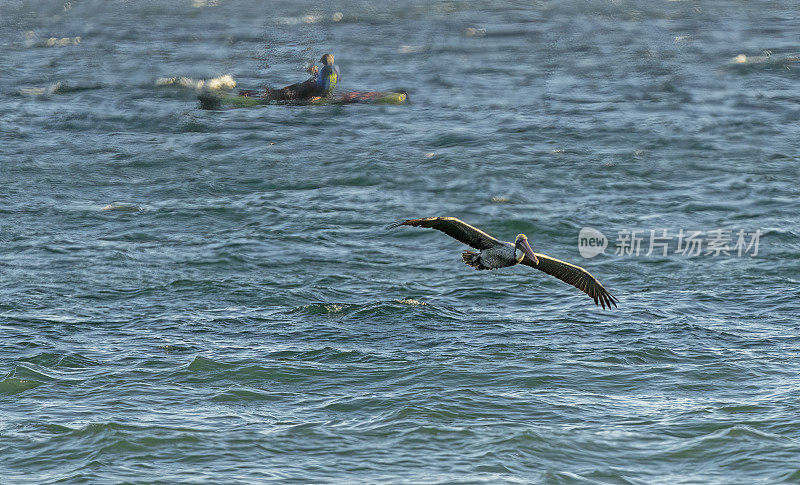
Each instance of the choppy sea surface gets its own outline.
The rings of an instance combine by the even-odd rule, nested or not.
[[[1,483],[534,483],[579,484],[773,483],[800,482],[800,9],[796,1],[539,1],[258,2],[251,0],[100,1],[4,0],[0,5],[0,475]],[[305,79],[304,66],[326,52],[334,53],[342,74],[339,90],[407,90],[408,105],[278,106],[212,111],[198,110],[195,88],[158,80],[185,77],[195,82],[230,75],[241,89],[283,85]],[[527,233],[535,250],[586,267],[620,300],[618,308],[603,312],[582,292],[527,266],[479,273],[460,262],[461,243],[433,230],[386,226],[401,219],[437,215],[456,216],[506,241]],[[606,237],[605,252],[589,259],[580,255],[578,233],[589,227]]]

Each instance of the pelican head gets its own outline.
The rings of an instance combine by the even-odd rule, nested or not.
[[[524,255],[528,255],[528,256],[534,263],[538,265],[539,261],[528,242],[528,237],[524,234],[518,234],[516,238],[515,245],[515,249],[522,252],[522,256],[518,257],[518,261],[521,261],[524,257]]]

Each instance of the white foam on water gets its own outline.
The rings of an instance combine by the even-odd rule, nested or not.
[[[731,63],[738,64],[749,64],[762,63],[767,61],[771,57],[767,55],[763,56],[748,56],[744,54],[739,54],[731,59]]]
[[[775,55],[769,50],[764,50],[763,55],[753,56],[749,56],[745,54],[740,54],[730,59],[730,64],[743,64],[748,65],[752,64],[775,63],[777,64],[784,63],[800,62],[800,56],[796,55],[783,55],[779,54]]]
[[[427,306],[428,304],[429,303],[412,298],[406,298],[397,300],[395,300],[399,303],[412,306]]]
[[[23,87],[19,88],[19,94],[26,96],[42,96],[51,95],[58,91],[61,86],[61,82],[57,82],[43,87],[33,86]]]
[[[143,209],[136,204],[124,203],[112,203],[108,204],[101,208],[102,211],[120,211],[137,212]]]
[[[318,14],[308,14],[303,16],[293,17],[280,17],[275,19],[275,23],[281,25],[317,24],[327,19],[325,16]],[[340,17],[337,15],[341,12],[337,12],[330,18],[336,22],[340,21],[343,15]]]
[[[62,47],[70,45],[76,45],[80,44],[81,40],[81,36],[76,36],[74,37],[65,37],[61,38],[51,37],[46,40],[43,45],[47,47]]]
[[[235,88],[237,84],[234,78],[230,74],[227,74],[206,80],[198,80],[187,77],[164,77],[157,79],[155,84],[160,87],[169,86],[175,86],[193,89],[200,91],[204,89],[213,90],[218,90],[231,89]]]

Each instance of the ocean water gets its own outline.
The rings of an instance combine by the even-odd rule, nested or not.
[[[800,96],[800,9],[797,2],[673,1],[395,1],[269,2],[221,0],[49,1],[3,0],[0,9],[0,484],[85,483],[361,483],[741,484],[800,482]],[[229,74],[241,89],[283,85],[305,79],[304,66],[326,52],[334,53],[342,73],[339,90],[407,90],[408,105],[276,106],[213,111],[199,110],[194,87],[157,86],[160,78],[208,80]],[[399,220],[439,215],[456,216],[506,241],[526,232],[535,250],[583,266],[619,299],[619,307],[604,311],[578,290],[527,266],[479,273],[460,262],[461,243],[433,230],[386,226]],[[605,253],[584,259],[577,235],[585,227],[603,234]],[[699,255],[678,234],[700,240]]]

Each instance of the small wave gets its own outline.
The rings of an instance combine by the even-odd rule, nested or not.
[[[426,440],[430,437],[434,437],[439,440],[451,438],[468,437],[474,436],[475,432],[466,427],[454,426],[445,426],[419,425],[405,431],[400,434],[401,437],[407,439],[411,438],[415,440],[423,439]]]
[[[606,356],[600,359],[602,362],[629,365],[653,365],[663,363],[673,363],[681,361],[681,356],[668,349],[652,348],[644,348],[628,351],[616,352],[612,355]]]
[[[34,380],[14,378],[6,378],[0,382],[0,395],[13,395],[35,388],[43,384],[44,383]]]
[[[327,366],[323,366],[320,362],[303,362],[287,361],[272,365],[265,365],[257,364],[252,361],[246,362],[231,363],[218,361],[203,357],[198,355],[182,372],[178,372],[184,379],[188,378],[192,382],[236,382],[260,385],[266,382],[293,383],[305,382],[311,379],[317,379],[321,376],[327,378],[339,372]]]
[[[217,91],[236,88],[237,84],[233,77],[229,74],[226,74],[206,80],[198,80],[187,77],[163,77],[158,79],[155,84],[159,87],[166,87],[170,86],[194,89],[198,91],[207,90]]]
[[[279,17],[275,19],[275,23],[281,25],[315,24],[328,21],[339,22],[343,20],[344,16],[342,12],[336,12],[329,16],[316,13],[308,14],[300,16],[284,17]]]
[[[774,54],[768,50],[759,55],[749,56],[745,54],[739,54],[728,61],[728,66],[735,69],[744,69],[744,72],[754,69],[790,69],[791,67],[800,65],[800,55],[796,54]]]
[[[59,367],[73,369],[77,369],[93,367],[101,364],[97,361],[87,358],[80,354],[65,354],[48,352],[44,352],[31,357],[22,359],[22,361],[45,367]]]
[[[105,87],[102,83],[80,84],[69,84],[65,82],[60,82],[56,84],[55,94],[65,94],[86,91],[103,89]]]
[[[63,37],[61,38],[51,37],[38,43],[38,47],[62,47],[74,45],[79,45],[81,42],[81,36],[75,36],[73,37]]]
[[[45,383],[54,381],[55,378],[22,365],[17,365],[6,377],[4,380],[0,381],[0,394],[17,394],[39,386]]]
[[[123,203],[113,203],[105,205],[100,209],[103,211],[116,211],[131,212],[135,212],[143,210],[141,207],[135,204]]]
[[[193,371],[216,371],[234,368],[235,364],[220,362],[201,356],[196,356],[193,360],[187,367],[188,370]]]
[[[446,148],[459,147],[476,146],[484,143],[484,140],[481,139],[465,132],[451,131],[444,134],[435,136],[429,143],[430,146],[438,148]]]
[[[548,439],[530,429],[526,429],[498,441],[496,444],[502,448],[517,449],[521,447],[540,446],[548,444]]]
[[[724,436],[737,439],[751,439],[755,441],[767,440],[783,442],[793,442],[792,438],[778,434],[762,431],[751,426],[745,425],[736,425],[724,431]]]
[[[61,82],[57,82],[43,87],[39,86],[28,86],[19,88],[19,94],[23,96],[48,96],[57,93],[61,86]]]
[[[182,133],[207,133],[212,131],[212,128],[210,126],[200,122],[196,120],[188,120],[180,125],[179,130]]]
[[[421,45],[400,45],[397,50],[400,54],[413,54],[425,52],[429,48]]]
[[[37,381],[41,383],[54,381],[55,378],[43,373],[22,365],[17,365],[9,374],[6,378],[15,378],[23,380],[30,380]]]
[[[429,304],[428,303],[411,298],[403,298],[405,299],[395,300],[399,303],[412,306],[426,306]]]
[[[411,313],[422,318],[427,318],[435,315],[436,319],[443,319],[452,320],[454,317],[449,309],[432,305],[414,298],[404,298],[393,300],[364,304],[324,303],[316,303],[294,308],[290,313],[311,316],[334,316],[348,320],[365,320],[380,319],[395,315]]]
[[[322,348],[305,350],[283,350],[271,353],[270,358],[281,361],[302,362],[373,362],[381,361],[374,354],[370,354],[359,350],[348,350],[327,346]]]
[[[163,444],[188,443],[195,443],[200,441],[199,437],[195,435],[198,431],[184,428],[153,426],[141,426],[112,422],[90,423],[80,427],[73,427],[54,425],[47,425],[45,430],[52,435],[53,444],[63,444],[63,439],[79,440],[84,443],[92,443],[91,447],[84,448],[79,452],[87,455],[98,456],[105,454],[124,454],[145,451]]]
[[[230,389],[219,394],[211,398],[212,401],[219,402],[243,402],[266,401],[278,401],[285,398],[285,396],[277,395],[274,393],[244,389]]]
[[[335,177],[328,180],[327,183],[331,186],[356,187],[364,187],[377,186],[381,184],[382,180],[374,177],[360,176],[350,176],[346,177]]]
[[[327,303],[314,303],[295,308],[290,312],[295,314],[314,315],[345,314],[357,309],[357,305],[349,304]]]
[[[766,62],[770,59],[770,55],[752,56],[748,56],[744,54],[740,54],[730,59],[730,63],[735,64],[751,64],[762,63]]]
[[[198,8],[217,7],[218,5],[218,0],[192,0],[192,7],[194,8]]]
[[[184,352],[194,350],[194,347],[190,346],[186,346],[175,344],[166,344],[158,347],[166,352]]]
[[[19,88],[18,93],[23,96],[47,96],[55,94],[65,94],[93,90],[98,90],[104,88],[104,85],[99,83],[83,84],[67,84],[69,83],[59,81],[43,87],[41,86],[28,86]]]
[[[546,471],[542,477],[545,483],[615,483],[626,485],[631,485],[638,483],[625,478],[622,474],[613,472],[614,473],[596,471],[580,474],[568,471]]]

